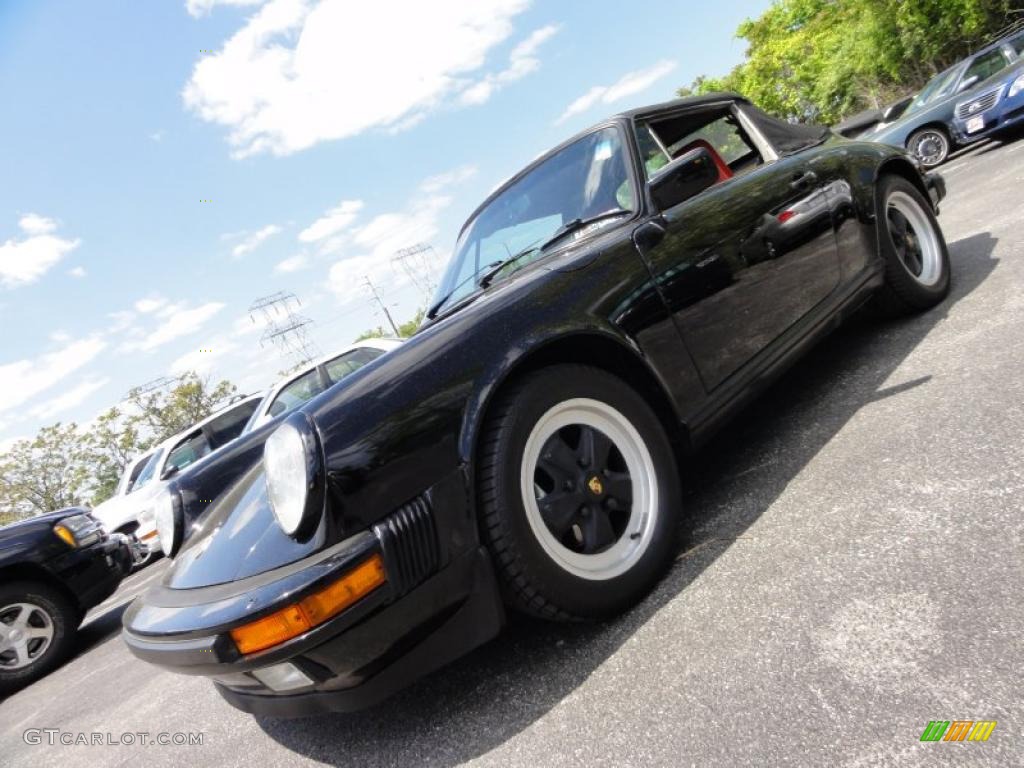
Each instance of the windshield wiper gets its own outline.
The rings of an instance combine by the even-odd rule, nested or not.
[[[454,294],[458,292],[461,288],[471,281],[476,279],[480,272],[476,272],[464,279],[454,287],[443,297],[427,310],[426,315],[427,319],[434,319],[440,308],[446,304]],[[487,265],[483,269],[488,270],[492,270],[504,265],[509,260],[497,261]]]
[[[630,213],[630,211],[620,208],[615,208],[595,215],[584,218],[576,218],[569,221],[564,224],[557,230],[540,246],[540,250],[545,250],[564,237],[596,222]]]

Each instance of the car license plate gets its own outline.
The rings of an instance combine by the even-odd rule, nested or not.
[[[966,125],[967,133],[971,134],[976,133],[984,129],[985,125],[984,117],[979,116],[969,120]]]

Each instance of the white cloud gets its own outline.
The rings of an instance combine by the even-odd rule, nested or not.
[[[87,274],[86,270],[80,266],[76,266],[68,271],[68,275],[77,278],[84,278]]]
[[[186,0],[185,4],[187,12],[194,17],[198,17],[209,14],[215,5],[244,6],[254,6],[262,3],[266,0]]]
[[[275,267],[275,271],[282,273],[292,273],[303,269],[308,266],[308,259],[305,254],[299,253],[280,261]]]
[[[185,303],[165,306],[155,313],[160,322],[156,329],[147,334],[141,334],[137,340],[129,341],[122,345],[122,352],[148,352],[177,339],[197,332],[226,305],[219,302],[210,302],[193,308],[188,308]]]
[[[149,138],[153,141],[157,143],[161,142],[165,135],[165,131],[161,129],[149,134]]]
[[[265,152],[286,156],[324,141],[354,136],[369,129],[407,127],[423,115],[455,99],[476,80],[488,80],[479,74],[490,51],[513,34],[512,20],[528,6],[530,0],[437,0],[427,3],[354,3],[349,0],[326,0],[316,3],[299,0],[272,0],[256,11],[216,54],[201,57],[183,91],[184,104],[204,120],[226,126],[235,157]],[[536,32],[516,48],[506,70],[494,76],[494,83],[508,82],[536,70],[535,48],[553,33],[546,28]],[[209,4],[196,2],[197,12]],[[484,98],[479,88],[474,98]]]
[[[68,240],[53,234],[57,227],[55,220],[32,213],[22,215],[18,225],[27,236],[21,240],[10,239],[0,245],[0,283],[6,287],[11,288],[32,283],[39,279],[67,254],[79,246],[80,239]]]
[[[200,375],[206,375],[211,373],[215,367],[216,362],[238,349],[238,345],[224,337],[218,337],[211,342],[209,347],[191,351],[179,357],[171,363],[170,369],[173,374],[179,375],[193,370]]]
[[[643,92],[676,68],[676,61],[662,61],[647,69],[628,73],[610,86],[595,86],[572,102],[558,119],[555,124],[561,124],[573,116],[587,111],[599,103],[610,104],[625,98]]]
[[[235,258],[239,258],[257,249],[266,240],[282,231],[281,227],[274,225],[268,225],[246,236],[244,240],[233,248],[232,254]]]
[[[39,420],[48,420],[83,403],[88,397],[109,383],[110,378],[94,378],[83,381],[71,389],[30,409],[29,414]]]
[[[136,301],[133,306],[136,311],[142,314],[149,314],[157,311],[169,304],[167,299],[157,295],[146,297]]]
[[[38,235],[49,234],[56,230],[57,226],[57,222],[50,218],[44,217],[34,213],[29,213],[22,216],[19,221],[19,226],[27,235]]]
[[[497,73],[487,75],[461,92],[459,99],[465,105],[478,105],[487,102],[495,91],[506,84],[519,80],[540,68],[540,61],[536,54],[542,44],[558,32],[558,25],[548,25],[534,31],[524,40],[515,46],[511,52],[508,65],[505,69]]]
[[[339,205],[329,210],[320,218],[315,221],[298,235],[298,240],[305,243],[314,243],[342,232],[353,222],[363,206],[363,202],[359,200],[343,200]]]
[[[466,164],[450,171],[429,177],[420,184],[420,190],[425,193],[430,194],[435,194],[447,188],[461,183],[471,178],[476,174],[478,170],[476,166],[471,164]]]
[[[0,413],[14,410],[37,395],[60,383],[63,379],[92,361],[107,347],[107,343],[97,336],[69,342],[61,348],[33,359],[23,359],[0,366]]]

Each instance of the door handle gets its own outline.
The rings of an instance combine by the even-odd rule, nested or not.
[[[806,171],[806,172],[795,175],[793,180],[790,184],[791,188],[802,191],[810,188],[813,183],[817,181],[818,177],[816,173],[812,171]]]

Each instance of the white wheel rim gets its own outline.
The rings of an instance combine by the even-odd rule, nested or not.
[[[43,608],[35,604],[22,602],[0,606],[0,670],[12,670],[21,669],[30,665],[44,655],[52,643],[55,631],[52,618]]]
[[[886,219],[889,235],[896,250],[897,256],[910,275],[920,284],[927,287],[935,286],[941,277],[942,270],[941,247],[938,234],[930,219],[917,200],[906,192],[893,191],[887,200]],[[901,217],[907,224],[906,231],[902,231],[899,223]]]
[[[528,522],[536,539],[549,557],[561,568],[578,577],[589,580],[609,580],[629,571],[649,548],[659,512],[658,485],[653,461],[644,440],[625,416],[607,404],[593,399],[579,398],[565,401],[551,408],[537,421],[526,442],[520,472],[520,488]],[[541,505],[549,493],[538,484],[538,478],[545,473],[541,452],[551,439],[566,434],[566,429],[589,428],[610,441],[613,447],[612,461],[615,466],[624,465],[628,478],[624,479],[622,470],[614,472],[619,488],[627,481],[631,492],[631,504],[618,504],[612,513],[618,521],[617,539],[607,547],[591,553],[573,550],[553,533],[541,512]],[[579,467],[580,477],[573,492],[580,493],[579,482],[584,482],[593,494],[592,502],[582,505],[589,509],[586,520],[604,513],[604,504],[615,502],[608,490],[594,491],[612,479],[591,471],[591,467]],[[575,536],[583,536],[583,518],[569,530]],[[591,486],[594,477],[599,478],[595,486]],[[584,480],[589,473],[592,480]]]

